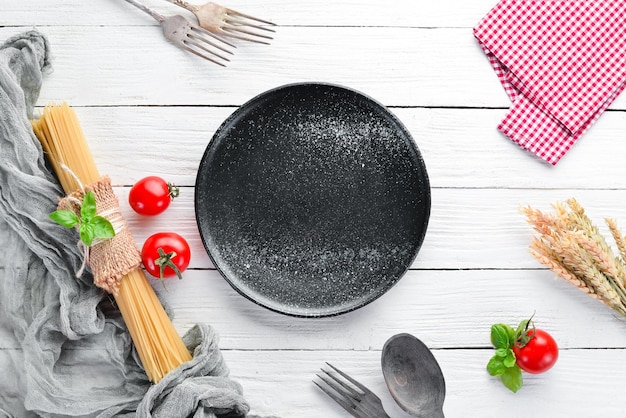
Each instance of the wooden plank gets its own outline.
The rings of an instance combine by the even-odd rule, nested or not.
[[[446,2],[395,0],[383,4],[377,0],[335,0],[330,7],[320,2],[298,2],[297,5],[287,0],[276,0],[260,2],[248,2],[241,0],[229,0],[225,5],[234,9],[269,20],[283,26],[358,26],[473,27],[478,21],[494,4],[493,0],[470,0],[456,4],[454,13],[450,13],[450,5]],[[32,0],[17,2],[9,0],[0,0],[0,8],[3,12],[0,16],[0,25],[13,25],[28,26],[37,25],[54,26],[75,25],[98,26],[104,25],[113,26],[140,25],[154,24],[151,18],[121,0],[101,2],[85,2],[78,0],[67,0],[59,4],[44,0]],[[169,5],[160,0],[145,0],[144,4],[153,7],[163,14],[184,14],[191,17],[186,11],[173,5]]]
[[[544,189],[585,189],[592,188],[621,189],[626,171],[622,156],[626,153],[620,150],[624,145],[623,134],[626,123],[626,112],[607,111],[554,167],[532,154],[524,150],[497,131],[497,126],[506,113],[506,109],[393,109],[395,112],[411,132],[424,157],[433,187],[481,187]]]
[[[569,152],[555,168],[514,144],[495,129],[505,111],[501,109],[459,109],[391,108],[411,133],[424,158],[433,188],[591,189],[625,189],[626,167],[621,156],[626,155],[623,133],[626,126],[626,112],[607,112]],[[174,183],[185,186],[193,186],[200,160],[212,136],[221,124],[236,108],[232,107],[114,107],[75,107],[100,171],[111,175],[115,184],[129,186],[143,176],[158,173]]]
[[[412,270],[384,295],[367,306],[343,315],[317,319],[292,317],[270,311],[246,299],[235,291],[213,270],[187,270],[182,281],[169,281],[163,296],[175,313],[174,324],[181,333],[197,323],[209,323],[221,334],[221,347],[228,349],[256,350],[263,349],[288,350],[380,350],[387,338],[397,333],[408,332],[418,336],[430,347],[441,349],[476,348],[491,348],[489,337],[491,324],[501,322],[508,323],[513,326],[534,313],[537,326],[551,333],[563,349],[626,348],[625,320],[619,318],[608,308],[546,271],[495,270],[456,270],[432,271]]]
[[[525,385],[514,395],[495,378],[488,375],[484,366],[493,352],[489,350],[434,350],[433,354],[440,364],[446,380],[446,395],[443,412],[448,417],[524,418],[530,416],[537,418],[589,417],[604,416],[624,416],[626,409],[622,400],[621,378],[626,372],[626,350],[561,350],[560,358],[554,368],[542,375],[524,375]],[[380,367],[380,351],[357,352],[349,351],[318,352],[314,351],[237,351],[223,353],[231,369],[231,376],[242,383],[245,395],[254,411],[263,414],[276,414],[285,418],[350,417],[343,410],[313,384],[312,380],[326,360],[331,362],[373,390],[381,399],[388,414],[393,417],[411,417],[397,406],[386,388]]]
[[[232,290],[215,272],[188,271],[183,281],[171,281],[163,296],[175,314],[174,322],[181,333],[194,324],[200,322],[210,323],[219,333],[221,337],[220,347],[226,350],[276,350],[282,357],[294,352],[333,351],[327,355],[322,353],[317,356],[319,362],[336,359],[344,353],[365,353],[381,350],[386,339],[395,333],[408,332],[417,336],[438,352],[458,351],[463,348],[485,349],[485,358],[474,365],[477,370],[481,370],[489,355],[489,326],[495,322],[513,323],[535,310],[537,325],[553,333],[564,354],[583,348],[593,354],[623,352],[626,342],[626,336],[623,331],[624,321],[617,318],[607,309],[564,283],[554,281],[544,272],[494,271],[454,271],[412,272],[382,298],[355,312],[331,318],[317,319],[297,319],[274,313],[246,301]],[[238,359],[234,362],[241,371],[249,368]],[[289,378],[281,373],[276,373],[272,379]],[[613,348],[609,352],[602,348]]]
[[[489,376],[485,369],[485,364],[493,353],[492,349],[470,350],[465,349],[447,350],[434,349],[433,353],[439,364],[446,380],[446,396],[443,407],[446,416],[466,416],[468,411],[480,411],[480,416],[485,418],[498,417],[524,418],[528,416],[528,408],[532,407],[533,418],[555,418],[575,416],[597,416],[599,410],[603,416],[623,416],[626,410],[621,399],[621,377],[626,373],[625,349],[573,350],[561,350],[559,359],[553,369],[541,375],[524,374],[524,386],[514,395],[495,378]],[[379,396],[387,413],[394,417],[409,417],[395,402],[387,390],[380,368],[380,350],[355,351],[265,350],[222,350],[224,358],[231,371],[230,376],[241,384],[252,413],[285,417],[314,418],[322,416],[345,417],[350,416],[311,383],[327,360],[367,386]],[[9,358],[0,349],[0,364]],[[5,367],[12,367],[12,362],[6,361]]]
[[[529,255],[528,248],[534,233],[519,210],[521,205],[528,205],[548,212],[552,203],[576,197],[605,236],[608,242],[614,245],[609,231],[602,220],[606,217],[613,217],[626,229],[626,210],[622,203],[626,198],[626,190],[548,190],[484,189],[433,189],[431,216],[425,239],[413,268],[424,269],[533,269],[542,267]],[[192,188],[183,188],[179,198],[174,201],[165,213],[156,217],[146,217],[135,214],[127,204],[128,188],[115,188],[121,203],[121,208],[139,245],[150,235],[156,232],[174,229],[188,239],[192,249],[191,266],[195,268],[209,268],[213,267],[202,245],[196,224]]]
[[[228,68],[222,68],[192,55],[168,43],[156,26],[132,26],[112,31],[110,27],[90,26],[55,26],[41,29],[50,39],[53,56],[54,72],[46,77],[39,103],[64,100],[75,106],[118,105],[240,105],[258,93],[285,84],[307,81],[326,82],[345,85],[362,91],[388,106],[451,107],[510,107],[510,102],[470,31],[465,28],[437,28],[431,29],[396,27],[330,27],[321,31],[314,27],[282,27],[271,47],[250,44],[240,45]],[[17,27],[0,28],[0,39],[18,33]],[[626,98],[621,95],[611,108],[626,109]],[[141,48],[136,42],[141,39]]]
[[[157,26],[132,26],[112,32],[108,27],[63,27],[43,27],[53,47],[55,72],[46,79],[41,100],[66,100],[75,105],[100,105],[105,104],[146,105],[240,105],[254,95],[280,85],[304,81],[318,81],[346,85],[372,95],[387,105],[408,106],[509,106],[509,101],[470,32],[466,29],[445,29],[330,27],[321,32],[318,28],[302,27],[282,27],[271,46],[240,44],[228,68],[222,68],[193,56],[167,42]],[[0,38],[15,33],[15,28],[2,28]],[[475,74],[472,84],[466,82],[468,72]],[[141,39],[141,49],[133,40]],[[163,61],[177,64],[170,66],[163,65]]]

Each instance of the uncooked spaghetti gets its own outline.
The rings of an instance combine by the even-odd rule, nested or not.
[[[158,382],[170,371],[192,358],[165,311],[134,254],[138,251],[122,219],[122,231],[111,240],[88,249],[89,262],[94,272],[94,282],[114,295],[117,304],[128,328],[148,378],[153,382]],[[64,190],[68,195],[81,196],[87,190],[94,190],[98,205],[106,198],[105,205],[111,206],[111,196],[113,196],[113,206],[117,206],[117,200],[114,196],[108,179],[100,176],[88,146],[74,110],[66,104],[47,106],[38,120],[32,121],[33,129],[43,148]],[[119,211],[114,210],[119,218]],[[98,276],[103,276],[99,283]]]

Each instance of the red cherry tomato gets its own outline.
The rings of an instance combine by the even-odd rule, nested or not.
[[[152,216],[159,214],[166,210],[172,200],[178,196],[179,192],[178,188],[167,182],[161,178],[156,176],[148,176],[138,181],[131,189],[129,195],[129,203],[133,210],[141,215]]]
[[[181,273],[189,266],[191,253],[190,248],[186,240],[181,236],[173,232],[160,232],[150,236],[145,242],[141,252],[143,265],[149,274],[162,280],[166,278],[177,276],[181,279]]]
[[[546,332],[540,329],[530,329],[526,332],[526,336],[533,337],[524,345],[517,343],[514,345],[513,350],[516,356],[516,362],[519,367],[526,372],[535,374],[542,373],[548,370],[554,365],[558,358],[559,351],[556,343],[552,336]]]

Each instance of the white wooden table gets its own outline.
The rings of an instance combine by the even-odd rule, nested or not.
[[[589,417],[626,415],[623,387],[626,376],[626,325],[605,307],[545,271],[527,252],[532,233],[517,208],[524,203],[548,210],[550,203],[575,196],[599,225],[605,216],[614,217],[626,228],[626,96],[622,95],[555,168],[517,147],[495,130],[510,103],[472,34],[472,28],[497,0],[407,0],[263,1],[230,0],[227,5],[279,24],[272,46],[238,43],[238,50],[229,67],[223,69],[176,48],[164,39],[156,22],[123,0],[0,0],[0,39],[35,27],[48,36],[52,47],[54,72],[46,77],[38,105],[66,100],[77,112],[100,171],[111,176],[123,203],[132,184],[143,176],[157,174],[183,187],[180,197],[163,216],[146,219],[122,205],[138,243],[158,230],[175,230],[192,243],[193,261],[182,282],[171,282],[166,298],[175,312],[174,326],[182,333],[199,321],[216,327],[233,377],[240,381],[255,412],[302,418],[349,416],[310,382],[324,361],[333,362],[378,393],[391,417],[407,417],[388,394],[380,368],[381,348],[388,337],[401,332],[411,333],[426,342],[440,363],[447,382],[446,417]],[[239,106],[261,92],[285,84],[304,81],[330,82],[357,89],[388,106],[410,130],[425,160],[432,187],[432,213],[425,241],[412,269],[388,293],[366,307],[341,316],[321,319],[301,319],[274,313],[243,298],[226,283],[212,265],[200,241],[194,217],[194,182],[201,155],[219,124]],[[489,341],[489,326],[496,322],[516,323],[534,312],[537,325],[553,334],[562,351],[556,366],[545,375],[525,376],[525,386],[515,395],[486,373],[485,366],[493,351]],[[144,0],[164,13],[188,13],[162,0]]]

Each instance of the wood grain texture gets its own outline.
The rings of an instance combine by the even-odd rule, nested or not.
[[[42,100],[66,100],[77,106],[90,105],[240,105],[256,94],[279,85],[305,81],[329,82],[346,85],[362,91],[389,106],[453,106],[508,107],[509,102],[473,37],[471,30],[460,28],[352,27],[281,27],[270,47],[240,44],[228,67],[222,68],[191,55],[167,42],[157,26],[129,26],[112,32],[107,26],[55,26],[44,28],[53,46],[55,72],[49,77],[42,93]],[[467,74],[476,74],[471,83],[467,81]],[[0,36],[8,31],[4,27]],[[89,53],[96,48],[97,54]]]
[[[347,351],[380,350],[388,337],[397,333],[408,332],[420,338],[430,347],[439,349],[490,348],[489,331],[491,324],[501,322],[516,325],[521,319],[530,317],[534,311],[537,325],[553,334],[561,347],[567,349],[626,348],[625,322],[603,305],[545,271],[503,270],[480,270],[460,271],[412,270],[387,293],[369,305],[353,312],[334,317],[313,319],[307,318],[295,318],[271,312],[240,296],[213,270],[189,270],[181,282],[168,281],[168,290],[165,294],[175,313],[174,324],[182,331],[198,322],[207,321],[221,333],[221,347],[226,349],[267,350],[332,350]]]
[[[100,171],[111,176],[122,208],[139,246],[152,233],[171,229],[185,236],[192,246],[192,263],[182,281],[172,280],[160,296],[173,309],[175,327],[182,333],[200,321],[216,327],[232,376],[242,383],[254,411],[297,418],[349,416],[312,384],[314,374],[325,361],[331,361],[376,391],[392,417],[409,417],[396,406],[383,384],[379,353],[388,336],[410,331],[431,347],[447,379],[445,411],[447,417],[589,417],[626,415],[621,385],[626,369],[626,321],[542,268],[527,252],[532,233],[519,211],[520,204],[549,210],[551,202],[576,197],[608,237],[603,217],[613,217],[626,228],[626,140],[626,95],[621,95],[555,168],[513,145],[495,129],[511,104],[473,36],[472,29],[496,0],[412,1],[349,0],[302,2],[275,0],[263,2],[228,1],[228,6],[278,23],[276,36],[270,47],[240,43],[230,65],[223,69],[188,54],[165,41],[156,21],[122,0],[82,1],[78,0],[0,0],[0,40],[35,27],[47,35],[51,44],[54,71],[46,76],[37,106],[65,100],[75,108]],[[341,84],[361,91],[388,107],[406,125],[424,157],[432,188],[432,212],[426,238],[412,268],[389,292],[362,309],[335,317],[318,319],[295,318],[268,311],[238,294],[216,271],[201,243],[195,221],[194,192],[196,172],[203,153],[218,127],[236,108],[263,91],[285,84],[311,81]],[[486,373],[485,366],[492,353],[488,328],[495,322],[514,323],[535,313],[536,324],[554,334],[562,353],[554,369],[542,376],[525,375],[526,385],[515,395]],[[157,174],[182,187],[180,196],[162,216],[147,218],[134,214],[125,202],[131,185],[143,176]],[[162,0],[144,0],[165,14],[191,14]],[[17,352],[7,330],[0,330],[0,351]]]
[[[393,0],[383,3],[377,0],[339,0],[329,4],[322,2],[295,2],[287,0],[275,0],[259,2],[252,2],[241,0],[233,0],[226,3],[228,7],[269,20],[281,26],[347,26],[351,27],[364,26],[449,27],[472,27],[495,4],[490,0],[471,0],[455,3],[452,12],[450,2],[434,2],[423,0]],[[32,25],[55,26],[79,25],[84,26],[118,26],[155,24],[149,17],[122,0],[105,0],[91,3],[87,6],[82,0],[66,0],[56,3],[45,0],[26,0],[20,1],[0,0],[0,8],[4,11],[0,16],[0,25],[13,25],[28,26]],[[158,10],[164,14],[189,14],[184,10],[161,0],[144,0],[143,3]]]
[[[616,190],[556,190],[439,188],[432,190],[432,208],[427,234],[413,267],[421,269],[533,269],[542,267],[527,252],[533,233],[519,209],[521,205],[529,205],[542,210],[551,211],[551,203],[575,196],[586,208],[587,212],[606,237],[608,242],[612,244],[612,239],[603,219],[607,216],[621,220],[626,233],[626,209],[622,203],[626,197],[626,191]],[[127,203],[128,188],[118,188],[116,192],[121,202],[121,208],[137,241],[141,243],[151,234],[173,226],[189,240],[193,253],[191,264],[194,268],[213,268],[201,243],[195,219],[193,188],[185,187],[163,215],[156,217],[146,217],[135,214]]]
[[[451,107],[510,107],[510,102],[468,28],[346,27],[288,27],[280,28],[271,46],[240,44],[231,64],[225,69],[191,55],[167,42],[157,26],[129,26],[112,30],[106,26],[54,26],[44,28],[53,46],[54,69],[42,91],[41,101],[66,100],[74,106],[113,105],[240,105],[258,93],[283,84],[308,81],[327,82],[346,85],[366,93],[388,106]],[[610,108],[623,110],[626,106],[626,99],[621,95]],[[16,32],[16,28],[0,28],[0,38]]]
[[[517,418],[529,416],[536,418],[557,418],[611,416],[623,416],[626,412],[626,406],[620,401],[622,376],[626,373],[623,359],[626,354],[625,350],[566,350],[561,352],[558,363],[544,375],[525,375],[525,386],[516,394],[511,393],[496,379],[489,376],[483,367],[492,354],[492,350],[433,350],[433,354],[440,364],[446,379],[446,398],[443,409],[446,417]],[[311,380],[325,361],[329,361],[362,382],[379,395],[388,414],[395,418],[410,418],[395,403],[385,386],[380,369],[380,351],[374,350],[361,352],[322,351],[228,352],[224,356],[232,364],[231,373],[241,381],[253,409],[259,412],[283,411],[283,417],[313,418],[318,417],[348,417],[350,416],[312,384]],[[289,370],[276,366],[281,364],[291,364]],[[270,392],[266,391],[267,386],[275,388]]]
[[[506,110],[500,109],[390,108],[395,113],[411,133],[424,158],[432,188],[511,189],[541,189],[546,190],[569,189],[625,189],[626,167],[624,153],[619,150],[623,142],[626,112],[608,111],[554,168],[521,149],[497,131],[496,126]],[[205,149],[219,126],[237,108],[233,106],[115,106],[79,107],[75,108],[95,159],[101,172],[110,174],[114,184],[129,186],[142,177],[153,173],[156,167],[170,181],[182,186],[195,185],[196,172]],[[40,105],[49,103],[48,99],[41,98]]]

